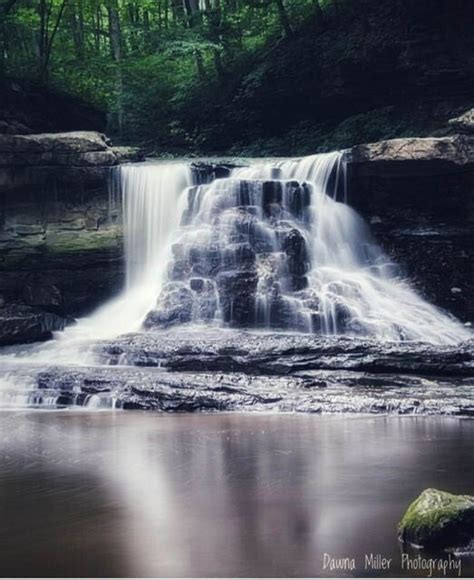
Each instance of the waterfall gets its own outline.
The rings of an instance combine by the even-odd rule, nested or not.
[[[126,272],[125,287],[118,297],[114,298],[89,316],[79,320],[77,324],[59,335],[66,339],[72,336],[80,338],[104,338],[113,337],[123,333],[139,330],[147,313],[152,309],[160,292],[166,265],[169,258],[170,241],[178,226],[183,209],[186,188],[192,185],[192,171],[188,163],[143,163],[119,166],[111,177],[111,187],[118,190],[122,198],[124,231],[124,248]]]
[[[276,173],[282,180],[297,180],[311,185],[311,225],[309,229],[311,258],[311,269],[309,275],[310,292],[318,304],[319,317],[313,318],[312,331],[327,334],[350,334],[374,337],[381,340],[400,340],[423,341],[435,344],[453,344],[472,336],[460,323],[427,302],[413,290],[403,277],[399,267],[385,254],[373,238],[366,223],[346,202],[345,174],[342,153],[332,153],[307,157],[300,160],[288,160],[273,164],[265,164],[237,171],[240,177],[251,176],[255,179],[261,179]],[[342,188],[342,201],[339,194]]]
[[[79,388],[64,398],[61,387],[47,381],[48,389],[38,388],[42,369],[52,367],[94,367],[101,363],[96,340],[149,329],[162,330],[181,324],[278,332],[301,332],[319,335],[342,335],[388,341],[414,341],[443,345],[456,344],[471,337],[471,332],[455,319],[424,300],[405,280],[400,269],[380,248],[363,219],[347,204],[345,167],[340,152],[296,159],[253,162],[248,166],[233,169],[228,176],[216,179],[188,163],[146,163],[120,166],[113,172],[110,194],[111,203],[122,202],[124,227],[124,253],[126,274],[122,291],[96,311],[56,335],[54,340],[41,345],[24,345],[4,350],[0,356],[3,368],[0,378],[0,407],[77,405],[101,408],[115,408],[115,395],[84,395]]]
[[[296,159],[257,162],[231,170],[229,177],[207,181],[188,163],[143,163],[122,166],[116,169],[111,183],[121,198],[123,207],[126,278],[122,292],[90,315],[57,335],[57,340],[37,350],[34,361],[51,360],[52,352],[57,363],[76,360],[80,352],[84,365],[91,361],[86,348],[77,344],[150,328],[163,329],[185,323],[334,335],[348,335],[394,341],[421,341],[437,344],[454,344],[471,337],[470,331],[454,319],[427,302],[411,288],[399,269],[374,240],[366,223],[346,202],[345,168],[341,152]]]
[[[346,202],[345,171],[342,153],[331,153],[299,159],[264,162],[233,170],[229,178],[216,180],[211,183],[188,188],[180,227],[173,239],[166,271],[162,271],[164,283],[156,305],[146,319],[146,327],[163,328],[184,323],[221,324],[232,327],[269,328],[325,334],[342,334],[397,341],[404,340],[448,344],[467,339],[471,334],[460,323],[427,302],[413,290],[403,277],[398,266],[389,259],[374,240],[366,223]]]

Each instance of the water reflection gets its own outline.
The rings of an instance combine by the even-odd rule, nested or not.
[[[395,561],[389,573],[396,576],[400,559],[395,526],[407,503],[425,487],[434,486],[461,493],[472,493],[474,437],[474,423],[468,420],[434,418],[326,417],[267,415],[164,416],[144,413],[27,412],[0,412],[0,506],[1,576],[323,576],[323,554],[354,558],[358,567],[352,575],[368,574],[363,568],[365,553],[379,553]],[[466,559],[463,574],[474,571]]]

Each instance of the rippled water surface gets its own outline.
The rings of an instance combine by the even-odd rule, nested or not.
[[[333,417],[261,414],[165,415],[139,412],[41,411],[1,411],[0,416],[0,576],[327,576],[332,572],[323,570],[323,555],[355,558],[356,569],[345,575],[365,575],[364,554],[376,553],[394,559],[389,574],[400,574],[400,548],[396,539],[396,525],[408,503],[423,489],[431,486],[463,493],[473,492],[474,421],[467,419],[431,417]],[[462,573],[467,576],[474,572],[472,562],[464,558]]]

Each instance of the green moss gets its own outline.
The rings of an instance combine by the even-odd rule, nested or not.
[[[399,525],[400,536],[403,541],[425,547],[451,547],[468,543],[474,536],[474,497],[466,495],[456,495],[431,488],[424,491],[408,508]]]
[[[78,253],[92,251],[97,251],[115,249],[121,244],[121,237],[119,231],[115,229],[111,229],[104,231],[99,231],[83,233],[69,232],[49,234],[46,238],[46,248],[49,253],[59,254],[70,253]]]

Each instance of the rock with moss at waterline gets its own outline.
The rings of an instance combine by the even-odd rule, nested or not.
[[[428,549],[443,549],[467,547],[474,539],[474,497],[467,495],[456,495],[435,489],[426,489],[408,508],[399,525],[399,538],[403,543]]]

